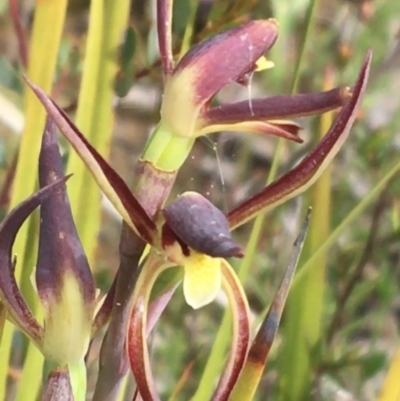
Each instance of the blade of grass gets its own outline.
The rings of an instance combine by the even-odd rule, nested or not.
[[[67,0],[53,0],[51,1],[37,1],[35,9],[33,27],[31,37],[30,50],[31,54],[27,74],[33,80],[50,93],[55,71],[57,55],[64,23],[67,4]],[[27,91],[25,97],[25,128],[21,141],[14,185],[9,208],[13,207],[34,192],[37,172],[37,163],[41,139],[45,121],[45,112],[36,98],[32,91]],[[0,352],[0,399],[5,399],[8,364],[10,355],[13,329],[11,325],[6,322]],[[16,271],[16,278],[20,282],[22,277],[29,277],[32,263],[25,259],[26,247],[30,222],[21,228],[13,251],[18,254],[18,265]],[[30,383],[31,390],[30,395],[35,391],[35,387],[39,384],[37,380]],[[39,361],[36,370],[42,372]],[[51,21],[51,29],[49,29],[49,21]],[[29,294],[24,294],[29,299]],[[45,53],[46,57],[42,58]]]
[[[202,401],[210,398],[212,391],[212,387],[209,383],[213,383],[215,378],[222,367],[224,358],[229,344],[231,319],[229,311],[225,313],[216,337],[209,357],[198,387],[192,401]],[[255,255],[264,221],[265,215],[261,214],[255,219],[248,243],[246,248],[246,252],[239,269],[238,276],[243,285],[246,280]],[[295,69],[291,92],[295,93],[297,90],[300,73],[304,57],[305,45],[309,35],[313,13],[317,0],[311,0],[308,11],[305,28],[301,42],[302,44],[298,57]],[[269,184],[274,180],[277,174],[280,160],[284,145],[284,140],[280,139],[278,142],[268,177],[266,183]]]
[[[114,80],[118,70],[118,54],[117,50],[122,40],[124,29],[126,28],[130,2],[126,0],[114,2],[105,2],[101,0],[95,0],[91,2],[89,29],[83,75],[79,97],[76,124],[99,153],[107,158],[113,130],[114,116],[112,104],[114,93]],[[74,218],[80,238],[91,265],[93,265],[93,261],[97,238],[100,227],[101,200],[98,186],[76,152],[71,152],[68,162],[67,173],[73,173],[74,177],[68,189]]]
[[[321,325],[326,287],[326,268],[327,260],[325,252],[313,262],[318,266],[313,273],[305,275],[300,286],[290,293],[283,326],[284,332],[284,342],[279,354],[280,362],[280,396],[282,400],[304,400],[310,393],[315,363],[312,359],[312,350],[317,344],[321,337]],[[328,237],[330,224],[331,182],[330,176],[332,168],[328,167],[309,192],[308,196],[313,209],[313,218],[310,225],[309,236],[306,242],[300,265],[311,256],[324,240]],[[323,138],[333,121],[333,112],[323,114],[320,119],[318,140]],[[328,70],[323,89],[327,89],[333,85],[333,75]]]

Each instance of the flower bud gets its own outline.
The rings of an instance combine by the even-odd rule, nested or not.
[[[84,356],[87,350],[89,342],[95,305],[95,284],[74,224],[65,185],[42,203],[41,210],[39,249],[36,273],[36,283],[38,292],[44,312],[45,328],[42,351],[46,357],[61,365],[79,362]],[[48,119],[43,138],[39,161],[39,179],[41,188],[63,176],[62,163],[57,143],[54,123]]]

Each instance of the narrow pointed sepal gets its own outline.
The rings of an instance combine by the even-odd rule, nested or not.
[[[297,238],[294,244],[294,248],[291,255],[290,261],[280,285],[277,291],[266,316],[261,325],[251,346],[243,368],[233,390],[230,401],[250,401],[254,399],[254,395],[258,386],[260,379],[266,364],[267,358],[277,332],[290,287],[298,262],[306,236],[310,218],[311,210],[310,208]]]
[[[351,98],[351,92],[350,88],[344,87],[339,87],[331,90],[315,93],[300,94],[289,96],[276,96],[258,99],[252,99],[235,103],[219,105],[206,111],[202,117],[203,121],[203,125],[222,124],[231,124],[244,121],[265,121],[274,120],[319,114],[340,107]]]
[[[174,134],[184,137],[195,137],[199,135],[196,125],[197,120],[204,110],[205,106],[216,93],[229,83],[241,80],[243,76],[253,71],[257,68],[256,62],[276,41],[278,33],[278,23],[274,20],[265,20],[251,21],[205,40],[192,48],[178,63],[166,85],[161,110],[161,118]]]
[[[60,364],[76,363],[84,357],[89,343],[95,304],[95,283],[85,254],[77,233],[64,184],[50,197],[42,202],[40,213],[41,217],[38,259],[36,271],[36,285],[38,293],[44,312],[45,330],[43,340],[43,351],[46,357]],[[56,127],[53,121],[48,117],[43,137],[39,160],[39,178],[40,186],[44,187],[63,177],[63,168],[56,137]]]
[[[260,213],[267,211],[303,192],[314,183],[327,167],[343,145],[349,134],[361,105],[362,98],[365,91],[368,79],[372,55],[371,50],[367,55],[355,85],[352,90],[352,96],[343,106],[335,121],[328,132],[317,146],[292,170],[228,213],[228,219],[231,230],[245,223],[253,218]]]
[[[208,200],[198,193],[194,192],[186,192],[164,209],[163,214],[169,227],[180,240],[189,247],[200,253],[215,257],[239,257],[243,256],[243,252],[240,246],[232,239],[228,222],[224,214]]]
[[[24,222],[33,211],[47,198],[64,183],[67,178],[63,178],[43,188],[13,209],[4,219],[0,225],[0,298],[5,306],[13,322],[40,348],[43,340],[43,328],[35,318],[25,301],[17,285],[14,275],[14,265],[15,261],[12,256],[12,247],[17,233]]]
[[[116,172],[96,150],[90,144],[61,108],[40,88],[30,81],[25,76],[25,80],[41,102],[49,115],[54,121],[60,131],[76,151],[89,170],[101,189],[128,225],[133,230],[147,242],[151,243],[156,230],[156,226],[120,176]]]

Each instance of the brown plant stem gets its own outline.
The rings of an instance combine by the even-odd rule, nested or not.
[[[19,2],[16,0],[9,0],[9,5],[11,17],[14,27],[18,42],[19,50],[19,54],[21,62],[24,68],[27,68],[28,64],[29,54],[26,32],[22,23],[21,18],[19,6]]]
[[[145,244],[125,223],[122,229],[119,248],[120,252],[120,263],[117,275],[114,302],[112,308],[109,325],[101,347],[99,372],[94,394],[93,401],[112,401],[117,399],[122,380],[127,372],[129,366],[125,351],[125,340],[131,305],[131,299],[140,270],[139,262],[144,249]],[[135,173],[135,183],[133,187],[133,192],[150,217],[154,217],[162,207],[170,193],[176,175],[174,171],[169,172],[160,170],[153,164],[147,161],[140,160],[137,165]]]

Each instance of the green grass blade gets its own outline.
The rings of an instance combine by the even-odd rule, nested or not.
[[[96,150],[107,159],[112,135],[114,120],[113,102],[114,94],[114,82],[118,69],[118,48],[122,41],[123,33],[127,25],[130,1],[125,0],[113,2],[109,1],[95,0],[91,3],[89,32],[81,88],[79,97],[76,124]],[[67,173],[75,174],[68,187],[69,195],[75,221],[81,241],[91,264],[92,264],[100,225],[101,202],[99,188],[76,152],[71,152],[68,162]]]

